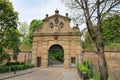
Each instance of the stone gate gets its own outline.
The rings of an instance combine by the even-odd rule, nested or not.
[[[48,14],[46,14],[46,18],[44,19],[43,20],[44,24],[42,28],[43,29],[36,29],[33,36],[33,40],[32,55],[32,63],[39,67],[40,65],[43,68],[47,68],[48,66],[48,56],[50,47],[54,45],[58,45],[62,47],[64,51],[64,68],[70,68],[71,66],[71,58],[75,58],[76,59],[76,63],[81,63],[81,48],[82,50],[81,45],[81,34],[77,24],[75,27],[71,28],[70,25],[70,21],[71,19],[69,18],[67,13],[66,12],[66,16],[59,15],[59,11],[57,10],[55,10],[55,14],[51,16],[48,16]]]

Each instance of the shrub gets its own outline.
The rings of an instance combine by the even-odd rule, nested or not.
[[[6,70],[4,66],[0,66],[0,73],[5,72],[5,70]]]
[[[26,63],[23,62],[8,62],[7,61],[6,66],[14,65],[18,64],[16,65],[22,65]]]
[[[8,72],[10,67],[8,66],[4,66],[5,68],[5,72]]]
[[[96,74],[94,74],[93,79],[96,80],[100,80],[100,75]]]
[[[87,74],[88,78],[90,76],[90,72],[88,68],[82,64],[78,64],[78,68],[81,69],[79,70]]]
[[[24,69],[24,65],[18,65],[17,68],[19,70],[23,70]]]
[[[85,73],[88,79],[89,78],[93,78],[94,75],[93,70],[93,66],[92,61],[83,61],[83,64],[78,64],[78,69],[79,67],[78,72],[81,76],[83,72],[84,73]],[[80,71],[81,71],[81,72],[80,73]]]
[[[5,64],[7,65],[1,66],[0,67],[0,73],[7,72],[10,70],[13,71],[15,71],[15,69],[20,70],[26,69],[34,67],[34,65],[32,64],[24,64],[23,62],[19,63],[18,61],[17,66],[15,63],[11,62],[9,63]]]
[[[16,67],[15,65],[10,65],[11,71],[14,71]]]
[[[34,67],[34,64],[26,64],[26,68],[30,68]]]
[[[93,66],[92,61],[84,61],[83,64],[88,68],[90,72],[89,77],[92,78],[93,78],[94,73],[93,72]]]
[[[24,65],[25,63],[24,62],[20,62],[19,65]]]

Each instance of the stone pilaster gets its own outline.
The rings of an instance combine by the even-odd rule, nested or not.
[[[65,50],[64,53],[64,68],[67,69],[71,68],[71,60],[69,52],[69,50]]]
[[[37,43],[38,45],[37,41],[35,41],[33,42],[32,53],[32,65],[33,63],[36,67],[37,63],[37,57],[36,59],[37,55]]]
[[[82,63],[82,59],[81,50],[76,50],[76,64],[81,63]]]
[[[42,55],[41,66],[43,68],[47,68],[48,66],[48,51],[49,50],[45,49],[42,51]]]

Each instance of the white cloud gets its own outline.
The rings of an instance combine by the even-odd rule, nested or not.
[[[46,14],[53,15],[55,10],[58,9],[61,15],[65,15],[66,12],[67,14],[67,10],[64,4],[63,4],[58,0],[35,0],[37,1],[31,0],[10,0],[13,4],[16,11],[18,11],[19,15],[20,22],[21,21],[27,21],[29,23],[34,19],[44,19]]]

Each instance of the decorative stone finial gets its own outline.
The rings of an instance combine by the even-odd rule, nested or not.
[[[76,24],[76,27],[78,27],[78,24]]]
[[[66,17],[68,17],[68,13],[66,13]]]
[[[77,23],[76,25],[76,29],[79,29],[79,25]]]
[[[55,11],[55,14],[59,14],[59,10],[57,8]]]
[[[46,19],[48,16],[48,14],[46,14]]]

